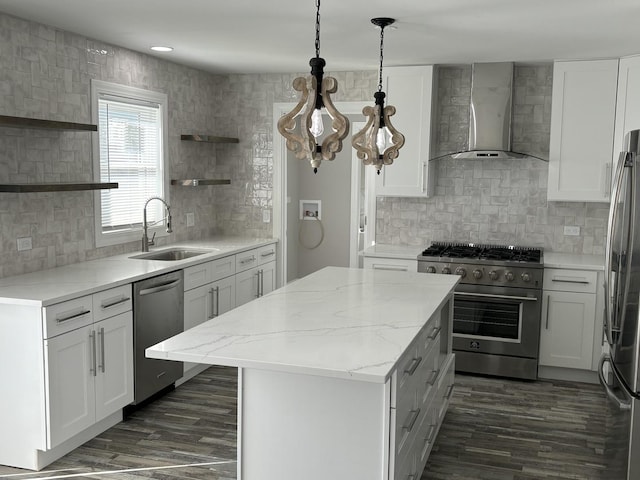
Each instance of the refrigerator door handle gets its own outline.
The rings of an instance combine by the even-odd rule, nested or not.
[[[612,403],[616,405],[619,409],[624,411],[631,410],[631,401],[626,399],[620,399],[611,388],[607,382],[604,375],[604,366],[607,362],[611,365],[611,358],[607,353],[601,357],[599,364],[598,371],[600,382],[604,388],[607,396]],[[612,373],[617,376],[615,370],[612,365],[611,368]]]
[[[615,179],[612,192],[606,237],[605,256],[605,269],[604,282],[605,304],[604,328],[608,344],[613,346],[613,307],[612,302],[610,281],[612,270],[612,260],[613,250],[612,239],[613,229],[616,223],[618,212],[618,198],[622,189],[623,174],[625,165],[628,159],[631,160],[633,155],[631,152],[621,152],[616,166]]]

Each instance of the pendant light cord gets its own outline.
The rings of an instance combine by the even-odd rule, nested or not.
[[[316,0],[316,8],[317,8],[315,28],[316,33],[315,42],[315,46],[316,58],[319,58],[320,54],[320,0]]]
[[[383,63],[383,53],[384,31],[384,26],[380,26],[380,60],[379,73],[379,77],[378,92],[382,91],[382,87],[383,79],[382,75]]]

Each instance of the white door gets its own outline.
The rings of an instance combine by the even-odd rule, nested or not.
[[[48,376],[47,380],[48,398],[47,418],[49,423],[47,445],[51,449],[92,425],[95,418],[95,396],[94,381],[96,363],[95,350],[96,342],[93,326],[87,326],[44,341],[48,366]]]
[[[133,383],[133,323],[132,312],[130,311],[104,320],[94,324],[97,342],[97,374],[95,378],[96,400],[96,422],[110,415],[134,400]]]

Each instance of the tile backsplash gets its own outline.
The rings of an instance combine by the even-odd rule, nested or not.
[[[32,22],[0,13],[0,114],[73,122],[90,123],[90,82],[93,78],[167,93],[169,101],[169,166],[171,178],[231,178],[231,186],[192,188],[170,187],[170,202],[174,216],[174,233],[158,240],[158,244],[205,237],[217,233],[272,236],[272,222],[264,222],[263,211],[272,209],[273,187],[273,102],[295,102],[298,97],[291,84],[295,74],[215,75]],[[522,162],[485,160],[479,162],[438,160],[436,195],[432,198],[379,198],[376,227],[378,243],[424,245],[425,240],[489,241],[542,245],[553,250],[582,253],[602,253],[607,205],[546,202],[547,163],[525,158]],[[100,248],[94,245],[94,194],[90,192],[0,194],[0,277],[50,268],[139,249],[139,242]],[[61,132],[0,128],[0,183],[92,181],[92,133],[82,132]],[[548,155],[551,82],[551,65],[516,66],[514,125],[514,148],[536,155]],[[455,151],[467,138],[470,66],[441,68],[439,74],[436,150]],[[337,77],[340,86],[335,101],[370,101],[377,85],[377,71],[363,72],[328,72]],[[179,141],[184,132],[239,137],[239,144],[218,145]],[[15,240],[21,237],[33,237],[33,249],[18,253]],[[572,238],[562,234],[563,225],[581,226],[581,234]],[[195,213],[195,227],[186,227],[186,213]]]

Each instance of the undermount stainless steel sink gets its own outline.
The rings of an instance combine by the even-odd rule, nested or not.
[[[168,261],[177,261],[213,252],[213,249],[205,250],[185,248],[170,248],[166,249],[137,255],[128,258],[137,259],[149,260]]]

